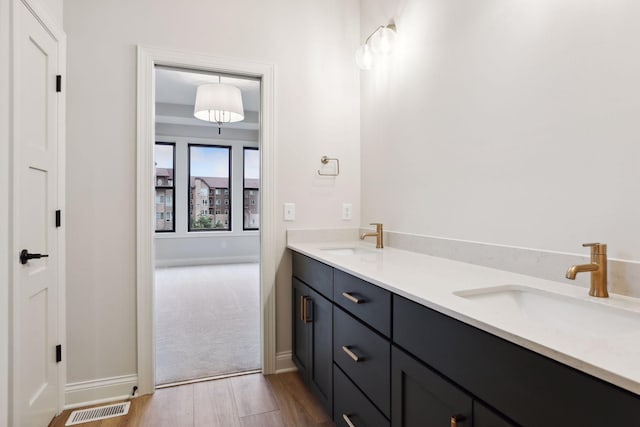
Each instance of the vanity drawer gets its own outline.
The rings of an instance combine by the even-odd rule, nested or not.
[[[391,331],[391,293],[377,286],[355,277],[335,268],[334,273],[334,283],[333,300],[347,311],[371,326],[387,337],[390,337]]]
[[[329,266],[297,252],[292,252],[292,263],[293,275],[305,283],[330,300],[333,298],[333,268]]]
[[[345,417],[346,416],[353,425],[359,427],[389,427],[390,423],[353,383],[348,378],[334,363],[334,410],[333,417],[336,426],[343,427],[350,427]]]
[[[334,361],[347,375],[371,400],[381,411],[385,416],[390,417],[390,343],[386,339],[379,335],[338,307],[334,306],[333,310],[334,340]]]

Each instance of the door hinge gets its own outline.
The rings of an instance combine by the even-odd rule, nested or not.
[[[61,210],[56,210],[55,213],[55,224],[56,228],[61,227]]]
[[[56,92],[61,92],[62,90],[62,76],[60,75],[56,75]]]
[[[60,363],[62,360],[62,347],[61,345],[57,345],[56,348],[56,363]]]

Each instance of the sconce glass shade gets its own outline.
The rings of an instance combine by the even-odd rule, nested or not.
[[[244,113],[241,92],[237,87],[229,85],[217,83],[200,85],[197,89],[194,111],[194,116],[198,119],[211,122],[222,123],[238,122],[244,120]]]
[[[395,42],[396,36],[396,32],[388,26],[379,28],[370,38],[371,47],[371,51],[376,54],[388,55],[392,52]]]
[[[367,70],[371,69],[373,62],[373,56],[369,47],[368,44],[361,45],[356,51],[355,58],[356,62],[359,68],[363,70]]]

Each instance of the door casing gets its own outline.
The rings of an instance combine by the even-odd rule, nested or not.
[[[260,147],[261,151],[261,199],[260,248],[261,356],[263,374],[276,373],[276,334],[275,283],[276,277],[275,186],[274,90],[275,74],[274,65],[251,61],[223,58],[179,51],[138,46],[137,71],[137,207],[136,211],[137,325],[138,386],[140,395],[153,393],[155,388],[154,276],[154,211],[153,150],[155,139],[154,110],[154,96],[155,90],[154,67],[158,65],[232,74],[261,79]]]

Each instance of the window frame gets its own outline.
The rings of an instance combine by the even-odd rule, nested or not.
[[[173,175],[172,184],[171,186],[167,185],[163,185],[161,186],[157,185],[157,176],[155,173],[155,164],[154,167],[155,184],[154,190],[162,189],[166,190],[171,189],[172,191],[171,197],[172,197],[171,215],[172,217],[172,228],[165,230],[157,230],[154,224],[154,233],[176,233],[175,208],[175,197],[176,191],[175,187],[176,169],[176,142],[166,142],[156,141],[154,147],[158,145],[172,146]],[[165,201],[164,203],[166,208],[166,192],[165,195]],[[157,201],[154,205],[154,210],[157,203]],[[157,198],[157,192],[156,195]]]
[[[244,212],[248,205],[246,205],[246,200],[244,196],[246,190],[252,190],[258,192],[258,197],[260,197],[260,189],[252,187],[245,187],[245,180],[246,150],[258,151],[260,157],[260,147],[250,147],[244,146],[242,153],[243,154],[242,161],[243,168],[242,177],[242,189],[243,211],[243,216],[242,220],[243,224],[243,231],[260,231],[260,225],[257,227],[246,227],[244,221]],[[260,182],[260,177],[258,179]],[[259,205],[260,209],[262,207]]]
[[[230,213],[227,218],[228,224],[228,228],[223,228],[219,229],[215,228],[202,229],[192,228],[190,215],[192,199],[191,198],[191,188],[190,184],[191,178],[191,148],[194,147],[221,148],[228,150],[228,188],[229,194],[232,194],[232,161],[233,149],[232,145],[209,144],[197,143],[187,143],[187,200],[186,206],[187,218],[187,233],[196,232],[229,232],[233,231],[232,226],[232,218],[231,199],[229,202],[229,211]],[[208,207],[213,205],[207,204]]]

